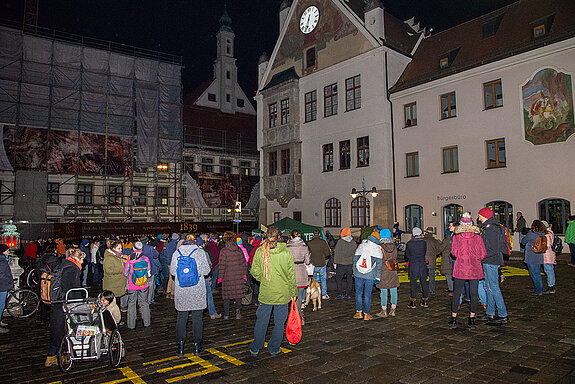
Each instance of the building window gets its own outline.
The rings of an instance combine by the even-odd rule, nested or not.
[[[208,93],[208,101],[215,102],[216,102],[216,94],[210,93]]]
[[[316,48],[314,47],[312,47],[306,50],[306,68],[314,67],[316,64]]]
[[[227,70],[226,73],[226,78],[229,79],[231,78],[231,75],[229,70]]]
[[[546,27],[544,23],[543,24],[539,24],[534,26],[533,29],[533,36],[535,39],[538,38],[542,37],[546,35]]]
[[[406,153],[406,177],[414,177],[419,176],[419,157],[418,152],[414,152],[410,153]]]
[[[330,198],[330,199],[326,201],[324,206],[325,218],[325,227],[339,227],[341,224],[341,203],[338,199],[334,198]]]
[[[357,166],[360,167],[369,166],[369,138],[370,137],[366,136],[365,137],[361,137],[357,139]]]
[[[505,201],[493,201],[486,204],[486,207],[490,208],[493,212],[495,217],[500,224],[507,226],[510,231],[513,230],[513,205]]]
[[[108,191],[108,198],[109,204],[114,205],[123,205],[123,186],[121,185],[110,185]]]
[[[226,94],[226,102],[229,103],[231,102],[231,98],[230,94]]]
[[[274,223],[280,220],[280,218],[281,212],[274,212],[273,217],[273,219]]]
[[[47,187],[47,204],[59,204],[59,202],[60,184],[56,182],[48,182]]]
[[[366,227],[370,225],[370,208],[369,199],[362,197],[357,197],[352,201],[351,206],[352,227]]]
[[[448,67],[449,65],[449,59],[448,57],[444,57],[439,60],[439,65],[440,69],[443,69]]]
[[[552,229],[556,235],[564,235],[567,227],[567,222],[570,215],[571,215],[570,202],[564,199],[546,199],[538,202],[539,212],[539,219],[547,221],[548,223],[552,225]]]
[[[289,122],[290,111],[289,108],[289,99],[287,98],[282,100],[281,101],[281,124],[288,124]]]
[[[505,139],[486,140],[487,162],[487,168],[497,168],[506,166],[505,140]]]
[[[281,173],[284,174],[289,174],[290,172],[290,149],[285,149],[281,151]]]
[[[404,105],[404,119],[405,127],[408,127],[417,125],[417,107],[415,102]]]
[[[502,106],[503,105],[502,98],[502,90],[501,79],[497,80],[486,83],[483,84],[484,92],[484,101],[485,109],[490,109]]]
[[[277,124],[277,103],[272,103],[268,105],[268,109],[269,115],[268,113],[269,119],[269,128],[275,127]]]
[[[169,188],[167,187],[158,187],[157,190],[157,205],[160,206],[168,206],[169,198]]]
[[[214,170],[214,165],[213,167],[214,161],[214,159],[212,158],[206,157],[202,157],[201,160],[201,166],[202,172],[213,172]]]
[[[503,15],[500,15],[483,23],[482,30],[482,34],[483,38],[486,38],[492,36],[496,34],[500,24],[503,17]]]
[[[232,160],[230,159],[220,159],[220,173],[225,174],[231,174],[232,172]]]
[[[324,87],[324,116],[326,117],[338,114],[337,113],[338,102],[337,83],[335,83]]]
[[[450,92],[452,93],[446,94],[441,96],[441,103],[442,113],[441,118],[444,119],[451,118],[456,116],[456,103],[455,92]]]
[[[317,92],[318,91],[314,90],[305,94],[305,122],[315,121],[317,117]]]
[[[245,176],[249,176],[250,175],[251,163],[248,161],[240,161],[240,170],[241,174]]]
[[[443,173],[453,173],[459,171],[458,166],[458,147],[456,146],[449,147],[443,148]]]
[[[346,140],[344,141],[340,141],[339,143],[340,159],[340,169],[350,169],[351,165],[350,143],[350,140]]]
[[[404,208],[405,216],[404,214],[405,220],[405,232],[411,232],[415,226],[423,230],[423,207],[418,205],[409,205]]]
[[[346,111],[349,111],[361,108],[361,90],[360,75],[356,76],[351,78],[346,79]]]
[[[78,184],[77,187],[77,204],[80,205],[88,205],[93,204],[93,185],[91,184]]]
[[[302,212],[300,211],[294,211],[293,214],[293,219],[297,221],[302,222]]]
[[[273,151],[275,152],[269,152],[268,155],[269,175],[269,176],[273,176],[277,175],[277,152]]]
[[[243,108],[245,106],[245,102],[244,99],[241,99],[239,97],[236,101],[237,105],[237,107]]]
[[[133,202],[135,206],[146,206],[147,204],[147,187],[143,186],[134,186],[133,189]]]
[[[331,143],[323,145],[322,149],[323,157],[323,172],[333,171],[334,154],[333,153],[333,144]]]

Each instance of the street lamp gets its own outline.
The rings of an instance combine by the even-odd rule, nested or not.
[[[353,199],[357,198],[358,196],[365,197],[369,194],[374,198],[378,196],[378,193],[376,187],[372,187],[371,191],[367,191],[364,185],[361,191],[357,191],[357,189],[356,188],[352,188],[350,195]]]

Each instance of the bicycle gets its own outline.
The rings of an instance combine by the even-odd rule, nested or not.
[[[35,314],[38,310],[40,302],[38,295],[30,288],[18,288],[18,279],[14,279],[14,288],[8,291],[5,306],[8,313],[12,316],[18,318],[26,318]]]

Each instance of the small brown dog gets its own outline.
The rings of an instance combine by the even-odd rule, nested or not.
[[[313,306],[313,311],[317,311],[317,308],[321,309],[321,286],[313,277],[309,277],[308,286],[306,290],[306,300],[304,304],[303,302],[302,308],[304,308],[308,305],[310,300],[312,300]]]

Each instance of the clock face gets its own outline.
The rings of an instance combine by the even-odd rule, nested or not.
[[[303,13],[300,19],[300,29],[305,35],[313,31],[317,25],[319,20],[319,11],[317,7],[313,6],[309,6]]]

